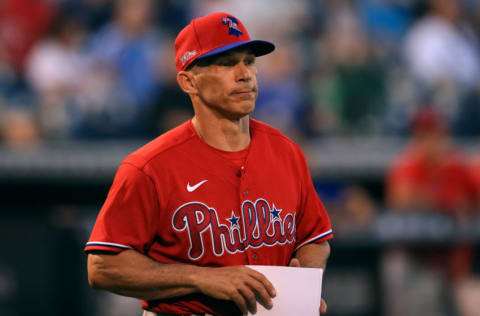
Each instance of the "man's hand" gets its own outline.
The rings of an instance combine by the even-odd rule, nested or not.
[[[322,297],[320,307],[320,314],[326,314],[327,310],[327,306],[326,302]],[[300,261],[296,258],[292,258],[290,261],[289,266],[294,267],[300,267]]]
[[[257,308],[256,304],[257,300],[266,308],[271,308],[273,304],[272,299],[276,294],[275,289],[270,281],[261,273],[244,266],[226,266],[228,267],[212,268],[207,267],[198,269],[200,273],[196,274],[194,284],[198,290],[204,294],[218,299],[231,300],[236,304],[243,313],[251,312],[256,314]]]

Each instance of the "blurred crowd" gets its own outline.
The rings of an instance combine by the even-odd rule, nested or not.
[[[480,33],[480,3],[473,0],[334,0],[326,1],[304,0],[294,1],[174,0],[0,0],[0,140],[9,146],[30,145],[58,139],[151,138],[189,118],[193,114],[188,98],[178,90],[176,83],[173,54],[173,41],[178,31],[194,17],[216,11],[226,11],[239,17],[248,27],[252,37],[269,40],[277,44],[277,52],[258,61],[260,92],[254,116],[271,124],[298,140],[332,135],[353,136],[385,135],[406,136],[414,111],[426,106],[434,107],[444,115],[455,137],[480,137],[480,79],[480,58],[478,42]]]

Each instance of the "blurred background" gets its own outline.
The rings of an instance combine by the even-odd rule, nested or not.
[[[177,87],[172,45],[177,32],[193,18],[215,11],[227,11],[242,20],[252,37],[276,42],[276,52],[257,60],[260,90],[254,117],[275,126],[297,142],[306,153],[315,185],[330,215],[335,235],[323,289],[331,316],[385,315],[480,316],[480,258],[477,251],[480,239],[480,2],[476,0],[241,0],[0,0],[0,239],[3,243],[0,258],[0,315],[73,315],[114,316],[140,315],[140,302],[88,288],[83,248],[121,160],[131,151],[192,116],[190,101]]]

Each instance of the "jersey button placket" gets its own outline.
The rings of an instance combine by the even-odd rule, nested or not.
[[[239,192],[241,204],[240,206],[240,210],[242,206],[244,201],[246,200],[249,193],[248,189],[246,187],[246,181],[245,172],[245,168],[246,167],[242,166],[239,171],[240,179],[240,183]],[[250,249],[246,248],[245,253],[248,263],[252,264],[253,263],[257,260],[257,254]],[[248,247],[249,241],[252,236],[246,236],[246,239],[244,243],[244,246]]]
[[[245,170],[245,166],[241,166],[240,170],[241,176],[242,174],[241,185],[241,190],[244,198],[248,196],[248,189],[244,187],[245,181],[245,176],[244,178]]]

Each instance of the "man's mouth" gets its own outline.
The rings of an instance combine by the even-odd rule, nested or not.
[[[241,95],[239,96],[248,95],[255,94],[255,89],[238,89],[240,90],[235,90],[231,93],[234,95]]]

